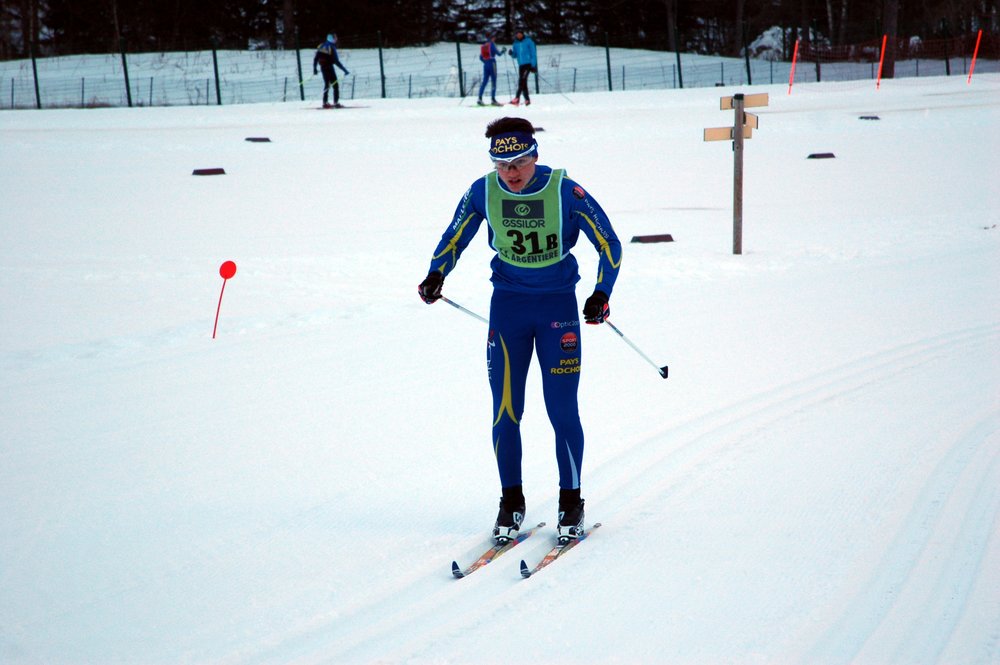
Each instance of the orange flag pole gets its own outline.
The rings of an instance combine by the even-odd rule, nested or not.
[[[978,32],[976,43],[969,73],[967,81],[967,84],[971,83],[971,79],[974,71],[982,34],[982,28]]]
[[[794,47],[793,58],[789,80],[789,86],[788,93],[790,96],[793,85],[796,65],[799,48],[799,40],[797,39]]]
[[[887,35],[884,33],[880,55],[880,59],[878,73],[877,84],[876,89],[879,90],[882,75],[884,59],[885,49],[886,49]]]

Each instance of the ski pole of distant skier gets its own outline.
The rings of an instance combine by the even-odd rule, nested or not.
[[[605,319],[604,323],[605,323],[618,335],[634,350],[644,359],[657,370],[661,377],[665,379],[668,378],[668,366],[659,366],[652,360],[627,337],[609,320]]]
[[[537,72],[536,71],[536,75],[540,79],[548,86],[569,102],[575,104],[572,99],[562,92],[558,87],[550,83],[547,79]]]
[[[440,299],[459,310],[474,318],[475,318],[488,325],[489,323],[487,319],[476,313],[451,300],[447,297],[441,296]]]

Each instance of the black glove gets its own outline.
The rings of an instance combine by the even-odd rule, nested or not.
[[[603,291],[595,290],[591,296],[587,299],[583,308],[583,314],[585,319],[585,323],[595,325],[603,323],[610,313],[609,304],[608,306],[609,298]]]
[[[418,293],[423,301],[427,304],[432,304],[440,298],[444,279],[442,273],[435,271],[431,271],[427,276],[418,286]]]
[[[318,70],[315,68],[314,67],[313,74],[314,76],[318,74]]]

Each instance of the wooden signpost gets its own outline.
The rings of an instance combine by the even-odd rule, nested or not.
[[[704,141],[732,140],[734,154],[733,254],[742,254],[742,199],[743,177],[743,140],[751,138],[753,130],[758,128],[758,116],[745,112],[745,108],[768,106],[768,93],[761,93],[750,95],[739,94],[721,98],[720,110],[734,109],[734,123],[732,127],[704,128]]]

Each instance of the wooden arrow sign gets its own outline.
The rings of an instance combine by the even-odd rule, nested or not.
[[[717,127],[715,128],[704,128],[704,141],[734,140],[734,127]],[[748,139],[752,138],[752,129],[750,125],[744,125],[743,132],[743,138]]]
[[[769,102],[768,93],[760,93],[744,96],[744,108],[755,107],[768,106]],[[731,96],[720,98],[720,110],[728,110],[734,108],[733,102],[734,98]]]

